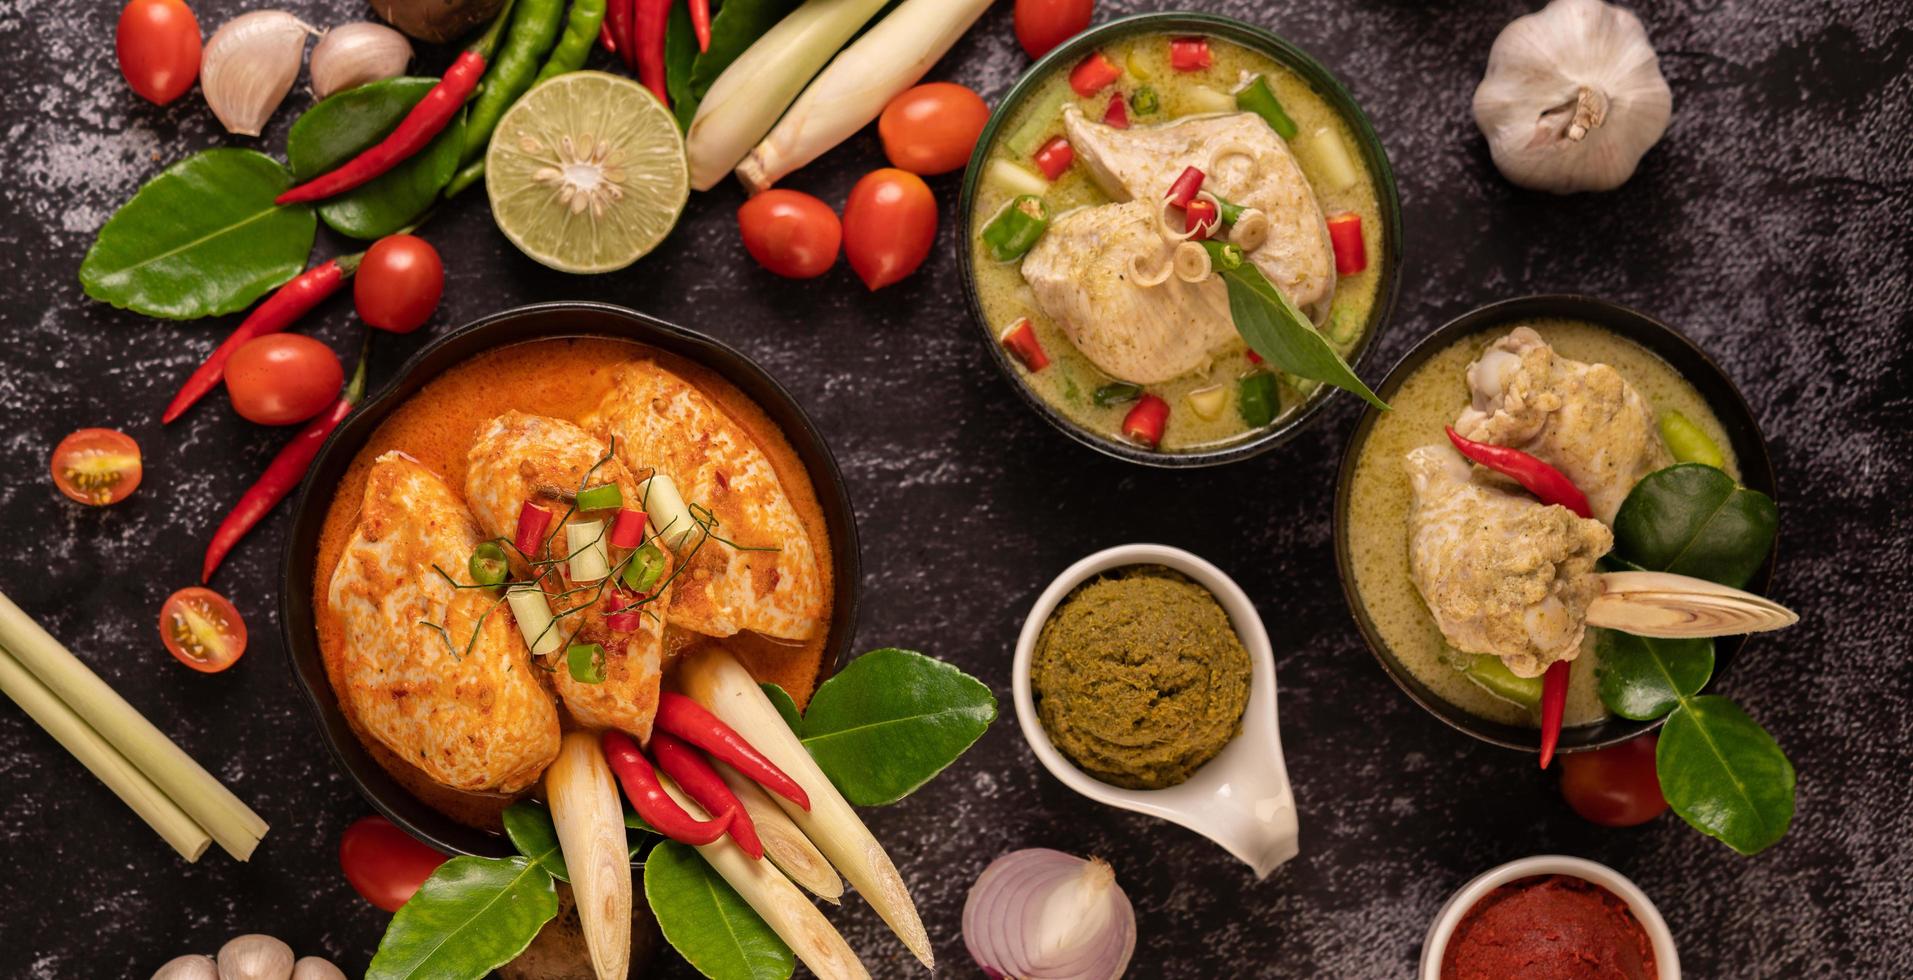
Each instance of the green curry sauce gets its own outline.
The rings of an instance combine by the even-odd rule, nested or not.
[[[1008,144],[1029,145],[1031,133],[1042,132],[1036,146],[1062,133],[1061,109],[1073,103],[1091,118],[1101,119],[1112,93],[1122,92],[1134,127],[1158,124],[1183,116],[1234,109],[1232,94],[1246,73],[1264,76],[1299,132],[1289,146],[1326,216],[1348,210],[1360,214],[1369,264],[1363,272],[1339,278],[1324,334],[1345,357],[1371,329],[1384,270],[1383,219],[1374,175],[1368,168],[1354,127],[1300,76],[1264,54],[1217,38],[1208,39],[1214,62],[1207,70],[1180,73],[1169,66],[1168,34],[1143,34],[1106,46],[1102,52],[1124,71],[1117,83],[1089,98],[1080,98],[1068,87],[1069,65],[1060,66],[1033,88],[998,129],[983,166],[1005,159],[1043,180],[1028,156]],[[990,256],[979,235],[992,216],[1020,191],[1002,185],[985,170],[975,191],[970,248],[977,294],[993,343],[1005,326],[1027,316],[1052,364],[1038,373],[1016,366],[1022,382],[1076,425],[1105,438],[1122,441],[1121,425],[1131,403],[1095,404],[1094,391],[1115,381],[1077,351],[1059,326],[1043,313],[1020,273],[1020,261],[1000,262]],[[1240,440],[1255,432],[1243,419],[1237,404],[1237,378],[1258,368],[1247,359],[1247,346],[1235,339],[1217,351],[1209,368],[1147,388],[1171,406],[1160,449],[1168,452],[1210,449]],[[1043,197],[1051,215],[1108,201],[1078,163],[1051,184]],[[1314,398],[1325,396],[1327,386],[1278,374],[1280,405],[1271,426],[1280,424]],[[1338,139],[1357,177],[1347,189],[1329,190],[1320,147]],[[1204,420],[1186,400],[1189,394],[1219,384],[1228,398],[1217,418]],[[1134,109],[1136,91],[1146,87],[1156,94],[1160,108],[1146,115]],[[1046,128],[1036,120],[1047,114]]]

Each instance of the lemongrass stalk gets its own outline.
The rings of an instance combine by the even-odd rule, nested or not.
[[[677,676],[684,693],[714,713],[804,788],[812,805],[808,811],[778,796],[776,803],[864,897],[916,957],[927,967],[935,968],[930,942],[903,880],[886,852],[808,753],[747,670],[724,649],[714,647],[682,662]]]
[[[890,100],[918,81],[990,6],[992,0],[906,0],[839,55],[815,78],[772,130],[736,167],[736,173],[750,193],[760,192],[844,141],[877,117]]]
[[[712,759],[713,767],[738,799],[755,827],[766,854],[792,881],[831,904],[840,904],[843,891],[843,881],[822,854],[764,789],[723,762]]]
[[[632,885],[623,816],[618,790],[595,733],[573,731],[564,736],[558,755],[546,770],[545,783],[548,803],[568,870],[590,962],[599,980],[622,980],[629,972],[632,907]]]
[[[693,188],[707,191],[724,177],[772,127],[813,76],[867,22],[884,6],[887,0],[809,0],[766,32],[720,74],[700,103],[686,136],[686,149]]]
[[[869,980],[869,973],[843,937],[801,891],[770,862],[750,858],[727,835],[694,849],[746,902],[820,980]],[[669,778],[660,774],[660,783],[667,793],[697,819],[709,819],[708,812],[687,797]]]
[[[132,809],[189,863],[198,860],[212,841],[206,832],[145,776],[4,649],[0,647],[0,689]]]
[[[247,861],[269,825],[234,795],[2,593],[0,596],[0,646],[10,651],[16,659],[168,797],[235,859]]]

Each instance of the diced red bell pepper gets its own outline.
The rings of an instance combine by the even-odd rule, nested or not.
[[[1063,136],[1057,136],[1045,143],[1032,157],[1033,161],[1048,180],[1055,181],[1072,165],[1074,157],[1073,148]]]
[[[1326,218],[1334,254],[1337,273],[1342,277],[1362,272],[1367,266],[1365,246],[1360,215],[1352,212],[1343,212]]]
[[[1069,82],[1072,89],[1081,97],[1088,98],[1116,81],[1121,75],[1121,70],[1100,51],[1094,51],[1070,71]]]
[[[1218,224],[1218,210],[1214,202],[1206,199],[1192,200],[1184,210],[1184,232],[1193,231],[1192,240],[1206,240],[1214,231]]]
[[[1120,129],[1129,129],[1129,122],[1126,102],[1122,94],[1119,92],[1112,95],[1102,121],[1113,128]]]
[[[646,514],[641,510],[630,508],[623,508],[616,514],[609,536],[609,542],[612,546],[625,549],[637,548],[642,542],[646,523]]]
[[[1000,335],[1000,342],[1031,372],[1042,371],[1050,362],[1035,333],[1029,318],[1020,318]]]
[[[1170,62],[1175,71],[1188,72],[1209,69],[1213,63],[1212,55],[1207,39],[1198,37],[1173,38],[1170,42]]]
[[[515,549],[529,560],[541,559],[547,532],[553,517],[551,512],[527,500],[521,508],[513,540]]]
[[[1123,421],[1122,430],[1125,436],[1150,448],[1155,448],[1160,444],[1169,412],[1169,405],[1161,398],[1153,394],[1144,394],[1131,409]]]
[[[1171,185],[1166,195],[1167,200],[1177,208],[1188,208],[1201,190],[1206,176],[1203,171],[1193,166],[1185,168]]]

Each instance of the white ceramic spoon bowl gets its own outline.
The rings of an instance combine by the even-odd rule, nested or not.
[[[1171,821],[1211,839],[1249,865],[1260,880],[1298,852],[1297,815],[1281,749],[1277,715],[1275,666],[1270,641],[1261,619],[1244,591],[1215,565],[1187,551],[1158,544],[1128,544],[1100,551],[1075,563],[1054,580],[1033,605],[1018,640],[1013,665],[1013,697],[1021,731],[1042,765],[1072,790],[1099,802]],[[1104,572],[1131,565],[1161,565],[1176,570],[1214,594],[1251,659],[1250,693],[1240,734],[1182,784],[1159,790],[1132,790],[1109,785],[1081,771],[1055,748],[1037,716],[1030,677],[1032,656],[1042,628],[1058,604],[1079,584]]]

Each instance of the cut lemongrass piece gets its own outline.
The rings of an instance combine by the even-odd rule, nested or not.
[[[543,657],[556,653],[562,644],[562,639],[554,625],[548,600],[544,592],[536,586],[520,584],[507,589],[507,599],[521,635],[533,655]]]
[[[568,569],[570,577],[574,583],[595,582],[606,578],[610,571],[608,550],[605,539],[605,522],[599,520],[567,524],[566,529],[568,552]]]
[[[869,974],[853,950],[813,903],[772,862],[752,859],[726,835],[694,849],[776,933],[820,980],[868,980]],[[709,813],[693,801],[668,777],[660,774],[659,781],[664,790],[695,819],[709,820]]]
[[[598,978],[623,978],[629,972],[632,906],[630,861],[619,792],[596,734],[575,730],[564,736],[558,755],[546,770],[544,788],[573,891],[590,962]]]
[[[713,767],[738,799],[751,819],[762,842],[767,856],[794,882],[824,900],[834,904],[840,904],[843,888],[842,880],[822,854],[764,789],[723,762],[711,759]]]
[[[886,852],[804,748],[748,671],[723,648],[712,648],[682,661],[677,676],[685,694],[711,711],[804,788],[812,804],[809,812],[779,797],[777,804],[864,897],[909,949],[927,967],[934,968],[933,950],[905,884]]]
[[[1192,112],[1199,113],[1233,112],[1237,110],[1236,101],[1233,95],[1205,85],[1195,85],[1187,89],[1183,97]]]
[[[146,777],[236,859],[247,860],[269,826],[264,821],[5,596],[0,593],[0,647],[10,651],[18,661]]]
[[[1048,191],[1049,185],[1042,177],[1014,163],[999,158],[991,163],[985,172],[985,179],[997,185],[1013,196],[1028,195],[1041,196]]]
[[[1329,191],[1338,191],[1353,186],[1358,178],[1357,174],[1344,142],[1338,133],[1326,126],[1315,130],[1309,141],[1309,154],[1320,170],[1322,188]]]
[[[673,552],[680,550],[696,528],[695,522],[682,496],[671,477],[661,473],[647,480],[640,489],[641,499],[654,534],[662,539]]]
[[[121,799],[188,862],[196,861],[211,843],[211,838],[196,822],[4,649],[0,649],[0,689]]]
[[[1227,401],[1227,393],[1225,388],[1218,384],[1198,389],[1187,394],[1186,399],[1197,415],[1206,420],[1214,420],[1220,416]]]

